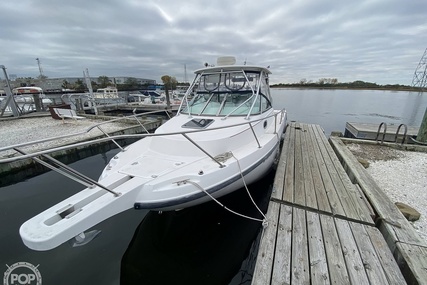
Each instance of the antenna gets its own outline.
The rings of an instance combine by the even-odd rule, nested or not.
[[[43,79],[44,76],[43,71],[41,65],[40,59],[38,58],[36,58],[36,62],[37,60],[40,75],[40,79]]]
[[[418,87],[422,90],[424,90],[427,86],[427,47],[422,57],[421,58],[419,63],[414,73],[412,84],[413,87]]]

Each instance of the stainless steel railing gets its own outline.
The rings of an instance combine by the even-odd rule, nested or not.
[[[0,153],[9,150],[13,150],[22,155],[13,157],[0,158],[0,163],[8,163],[25,159],[31,159],[87,187],[92,187],[97,186],[111,193],[115,196],[119,196],[120,194],[106,187],[62,163],[48,155],[50,153],[71,149],[83,146],[87,146],[93,144],[111,141],[119,147],[122,151],[126,151],[115,141],[119,139],[140,138],[162,136],[181,135],[205,154],[217,163],[221,167],[225,167],[222,163],[206,150],[189,137],[188,134],[229,128],[244,125],[248,125],[248,129],[250,129],[259,147],[261,147],[256,133],[253,126],[269,118],[274,117],[274,134],[277,134],[277,120],[281,123],[286,119],[286,111],[283,109],[263,118],[242,123],[226,126],[214,128],[181,132],[161,133],[163,134],[149,133],[138,117],[161,112],[168,112],[166,111],[155,111],[118,118],[97,124],[89,128],[85,131],[28,142],[13,145],[0,148]],[[24,152],[21,148],[29,145],[40,144],[66,138],[74,137],[88,133],[94,129],[99,129],[106,137],[50,148],[29,153]],[[130,118],[134,118],[143,128],[146,133],[140,134],[111,136],[103,130],[101,126],[110,123]],[[40,156],[51,163],[45,161],[38,158]]]

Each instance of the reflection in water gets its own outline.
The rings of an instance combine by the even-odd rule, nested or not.
[[[424,110],[419,109],[421,105],[422,107],[423,93],[421,92],[417,93],[417,95],[413,94],[416,92],[408,92],[408,98],[409,96],[413,97],[413,100],[407,100],[404,107],[405,113],[405,114],[409,114],[408,123],[406,123],[410,126],[416,126],[416,119],[421,116],[420,112]]]
[[[140,224],[127,250],[122,259],[121,270],[121,284],[125,285],[130,284],[250,284],[253,270],[258,241],[257,236],[260,232],[262,227],[260,222],[245,219],[227,211],[214,202],[210,202],[201,205],[179,211],[164,212],[160,214],[156,212],[150,212]],[[222,198],[221,202],[228,208],[252,217],[261,218],[244,189],[241,189]],[[255,201],[264,213],[267,208],[274,174],[272,172],[263,179],[256,183],[250,185],[249,189]]]

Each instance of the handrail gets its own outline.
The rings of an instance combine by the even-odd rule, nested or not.
[[[46,154],[56,151],[74,148],[83,145],[88,145],[97,142],[108,141],[112,141],[123,151],[125,150],[114,140],[118,138],[135,137],[135,135],[130,135],[110,136],[99,126],[104,123],[100,123],[88,129],[87,132],[96,127],[108,137],[105,138],[92,140],[88,142],[76,143],[61,147],[53,148],[29,154],[18,148],[18,145],[0,148],[0,152],[9,149],[13,149],[22,155],[18,157],[5,159],[0,159],[0,163],[10,162],[20,160],[27,158],[30,158],[54,171],[55,171],[87,187],[92,188],[96,185],[102,189],[111,193],[116,197],[120,196],[122,194],[112,190],[96,181],[75,170],[52,157]],[[141,137],[156,136],[163,136],[179,134],[183,135],[186,139],[200,150],[214,161],[219,164],[220,168],[226,167],[218,159],[214,157],[188,136],[188,133],[191,133],[221,129],[248,124],[260,149],[261,146],[252,125],[252,122],[259,122],[268,118],[274,117],[275,124],[277,124],[277,117],[280,113],[282,118],[285,111],[281,110],[280,112],[273,112],[273,114],[264,118],[247,122],[224,127],[219,127],[210,129],[181,132],[158,134],[142,134]],[[52,163],[45,162],[36,156],[41,156]],[[51,140],[58,139],[59,137],[49,139]],[[136,117],[136,113],[130,117]],[[28,145],[28,143],[20,144],[21,145]],[[115,119],[108,122],[118,120]],[[276,133],[276,125],[275,129],[274,133]]]
[[[110,123],[122,120],[125,120],[133,117],[150,115],[155,113],[166,112],[165,110],[155,110],[157,111],[152,111],[135,115],[127,116],[109,120],[109,121],[99,123],[92,126],[88,128],[84,131],[73,133],[65,135],[59,136],[43,139],[18,144],[4,147],[0,147],[0,152],[7,150],[12,149],[15,147],[20,147],[37,144],[43,143],[56,140],[68,138],[75,136],[87,134],[88,133],[99,126]],[[2,163],[2,160],[0,160],[0,163]]]
[[[92,144],[106,142],[117,139],[138,138],[179,135],[186,134],[210,131],[229,128],[239,126],[246,125],[250,123],[258,122],[269,118],[278,116],[280,114],[283,120],[283,113],[287,111],[283,109],[278,112],[263,118],[242,123],[234,124],[229,126],[206,129],[191,130],[183,132],[157,133],[136,134],[118,135],[100,138],[92,140],[69,144],[64,146],[60,146],[38,151],[20,156],[4,158],[0,158],[0,163],[7,163],[35,157],[40,155],[52,153],[57,151],[61,151],[83,146],[91,145]],[[71,137],[86,134],[91,130],[98,127],[100,125],[120,120],[126,119],[137,115],[133,115],[115,119],[92,126],[85,131],[44,139],[3,147],[0,148],[0,152],[25,146],[43,143],[47,142]],[[153,112],[144,113],[139,115],[146,115],[150,113],[158,113],[161,111],[151,111]]]
[[[36,157],[32,157],[33,160],[56,172],[77,182],[87,187],[92,188],[96,185],[97,186],[111,193],[116,197],[120,196],[120,193],[114,192],[116,191],[111,190],[98,182],[86,176],[70,167],[55,159],[47,155],[41,155],[46,159],[56,165],[59,168],[57,168],[50,164]],[[25,152],[17,148],[14,149],[21,154],[25,154]]]
[[[226,166],[224,165],[216,159],[210,154],[205,150],[189,137],[188,136],[186,133],[182,133],[183,136],[189,141],[203,152],[213,160],[220,165],[220,168],[222,168]]]
[[[375,139],[376,142],[378,138],[380,133],[381,127],[384,126],[383,136],[382,137],[381,144],[385,143],[384,142],[385,137],[387,129],[387,124],[384,122],[383,122],[379,125],[378,129]]]
[[[404,126],[404,131],[403,138],[401,144],[402,146],[404,143],[406,138],[407,132],[407,126],[404,124],[400,124],[397,129],[395,136],[395,143],[397,143],[397,140],[399,132],[401,127]]]

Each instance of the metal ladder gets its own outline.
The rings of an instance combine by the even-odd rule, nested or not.
[[[403,145],[406,139],[407,131],[407,125],[405,124],[400,124],[397,129],[396,134],[395,132],[394,142],[397,144],[398,137],[401,127],[404,127],[403,139],[402,140],[401,145]],[[380,144],[383,144],[384,142],[385,137],[387,129],[387,124],[384,122],[383,122],[379,125],[375,139],[375,141],[378,141],[378,136],[379,138],[381,128],[384,126],[384,129],[382,134],[382,138]]]

